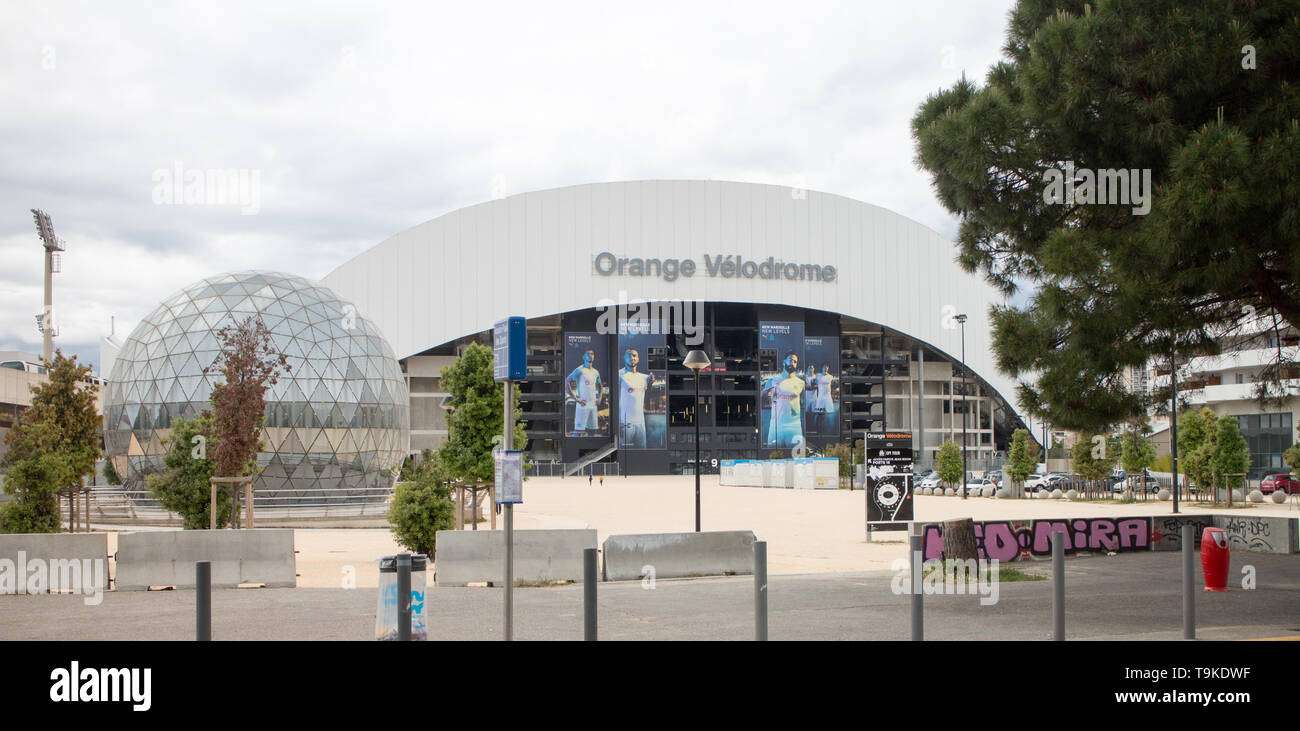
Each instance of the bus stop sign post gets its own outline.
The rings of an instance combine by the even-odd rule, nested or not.
[[[496,323],[493,330],[494,380],[504,383],[502,442],[495,452],[496,503],[504,506],[505,555],[504,576],[504,641],[513,640],[513,505],[522,501],[522,453],[513,449],[513,381],[526,378],[526,319],[522,317],[510,317]]]

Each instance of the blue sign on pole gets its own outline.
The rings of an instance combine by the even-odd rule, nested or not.
[[[494,353],[494,381],[516,380],[522,380],[527,376],[526,361],[526,319],[522,317],[510,317],[496,323],[494,327],[493,349]]]

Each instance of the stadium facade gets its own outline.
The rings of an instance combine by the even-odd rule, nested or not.
[[[519,386],[531,460],[573,465],[594,460],[616,464],[624,474],[688,473],[694,466],[695,381],[682,360],[691,349],[705,350],[714,365],[700,375],[700,446],[706,471],[722,458],[765,458],[775,451],[816,451],[883,429],[912,431],[914,449],[927,461],[946,438],[961,444],[963,400],[967,405],[967,445],[973,458],[990,458],[1007,449],[1013,429],[1024,426],[1014,400],[1014,383],[995,369],[987,311],[1004,299],[992,286],[955,264],[955,246],[937,233],[894,212],[836,195],[777,186],[713,181],[642,181],[583,185],[516,195],[457,210],[397,234],[340,266],[321,281],[371,319],[392,345],[410,387],[411,452],[433,448],[447,436],[439,373],[468,342],[489,343],[493,322],[514,314],[528,318],[528,378]],[[966,378],[962,376],[960,312],[969,316],[965,331]]]

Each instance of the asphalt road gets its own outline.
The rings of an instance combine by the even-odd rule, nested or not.
[[[1181,568],[1179,552],[1069,558],[1066,563],[1067,639],[1181,640]],[[753,577],[658,580],[651,589],[638,582],[601,583],[599,590],[599,631],[601,640],[748,640],[753,638]],[[910,638],[910,597],[891,592],[892,572],[779,575],[769,578],[770,638],[774,640],[886,640]],[[190,640],[194,634],[194,591],[106,592],[99,606],[85,606],[82,597],[69,595],[0,596],[0,640]],[[374,636],[376,589],[234,589],[213,591],[213,633],[216,640],[371,640]],[[1251,554],[1234,554],[1228,593],[1197,592],[1199,639],[1300,638],[1300,555]],[[1000,583],[997,604],[982,607],[976,595],[925,596],[926,640],[1048,640],[1051,632],[1051,581]],[[427,602],[432,640],[497,640],[502,636],[502,590],[495,588],[450,588],[431,588]],[[582,636],[582,586],[573,585],[515,590],[515,635],[520,640],[580,640]],[[1243,565],[1254,566],[1257,585],[1251,592],[1240,588]],[[1030,573],[1050,575],[1050,562],[1015,563]]]

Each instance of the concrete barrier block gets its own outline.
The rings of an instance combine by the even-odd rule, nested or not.
[[[1297,519],[1283,517],[1261,516],[1244,516],[1216,514],[1214,518],[1214,526],[1225,530],[1229,539],[1230,550],[1243,550],[1266,553],[1289,554],[1297,552]]]
[[[593,529],[571,529],[567,530],[514,530],[514,577],[516,585],[531,585],[562,581],[582,582],[583,576],[583,549],[597,547],[597,532]],[[463,586],[470,583],[489,582],[496,586],[504,586],[505,534],[503,530],[438,531],[436,544],[435,581],[437,586]]]
[[[753,545],[757,541],[752,531],[719,531],[717,532],[610,535],[603,545],[605,581],[635,580],[645,574],[644,567],[653,567],[654,577],[661,578],[742,574],[753,575]]]
[[[269,587],[296,587],[296,562],[292,529],[246,529],[241,530],[178,530],[122,533],[118,535],[117,569],[117,589],[122,590],[142,590],[152,586],[194,587],[196,562],[206,560],[212,562],[212,586],[228,588],[243,583],[262,583]]]
[[[106,533],[87,533],[69,534],[55,533],[51,534],[0,534],[0,561],[5,561],[4,570],[15,583],[10,591],[18,591],[16,577],[20,574],[25,577],[38,565],[50,570],[74,560],[79,564],[78,576],[88,577],[79,579],[83,591],[108,588],[108,537]],[[47,592],[53,583],[52,579],[36,584],[23,579],[23,593],[30,593],[33,586],[43,586],[42,593]],[[97,570],[92,570],[90,561],[101,561]]]
[[[79,533],[73,534],[55,533],[53,534],[0,534],[0,559],[8,559],[16,562],[21,550],[28,560],[38,558],[43,560],[60,559],[108,559],[108,537],[106,533]]]

